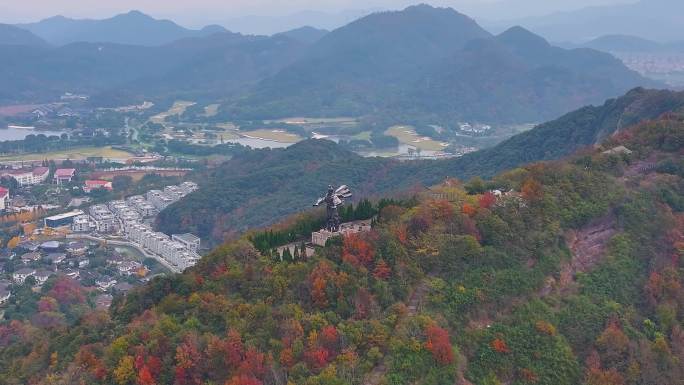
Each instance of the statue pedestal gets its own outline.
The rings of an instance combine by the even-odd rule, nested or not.
[[[315,245],[323,247],[326,243],[328,239],[337,236],[343,236],[356,233],[366,232],[371,230],[370,220],[361,221],[349,222],[341,224],[339,232],[331,232],[325,229],[321,229],[320,231],[312,233],[311,243]]]
[[[339,235],[339,233],[333,232],[327,231],[329,230],[322,229],[322,230],[312,233],[312,236],[311,243],[315,245],[323,247],[326,244],[327,240],[337,235]]]

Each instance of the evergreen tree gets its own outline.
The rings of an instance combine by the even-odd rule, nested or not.
[[[302,258],[306,259],[308,256],[307,257],[306,247],[304,241],[302,241],[300,245],[300,253]]]
[[[293,262],[293,257],[289,249],[289,247],[286,247],[283,252],[282,256],[282,260],[286,262]]]

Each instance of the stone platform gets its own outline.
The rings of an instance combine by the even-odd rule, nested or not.
[[[371,220],[365,220],[361,221],[357,221],[344,223],[340,225],[340,230],[336,232],[331,232],[327,230],[323,229],[317,232],[312,233],[311,243],[318,246],[325,246],[327,240],[333,237],[338,236],[343,236],[356,233],[367,232],[371,230]]]

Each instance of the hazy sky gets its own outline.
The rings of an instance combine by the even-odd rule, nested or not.
[[[133,9],[139,10],[159,18],[170,18],[184,25],[194,27],[205,24],[228,21],[232,18],[249,15],[270,16],[283,16],[309,10],[329,12],[333,13],[348,10],[383,9],[398,9],[415,3],[426,2],[436,6],[449,6],[475,17],[491,19],[504,19],[545,14],[557,11],[577,9],[586,6],[633,2],[638,0],[435,0],[429,1],[419,0],[274,0],[138,0],[0,0],[0,21],[8,23],[34,21],[57,14],[81,18],[102,18]]]

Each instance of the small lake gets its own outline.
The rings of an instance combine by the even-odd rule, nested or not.
[[[37,130],[33,128],[29,127],[11,126],[7,128],[0,128],[0,141],[17,140],[22,140],[26,138],[26,136],[33,134],[34,135],[42,134],[47,136],[51,136],[53,135],[58,136],[65,132],[64,131],[44,130]]]

